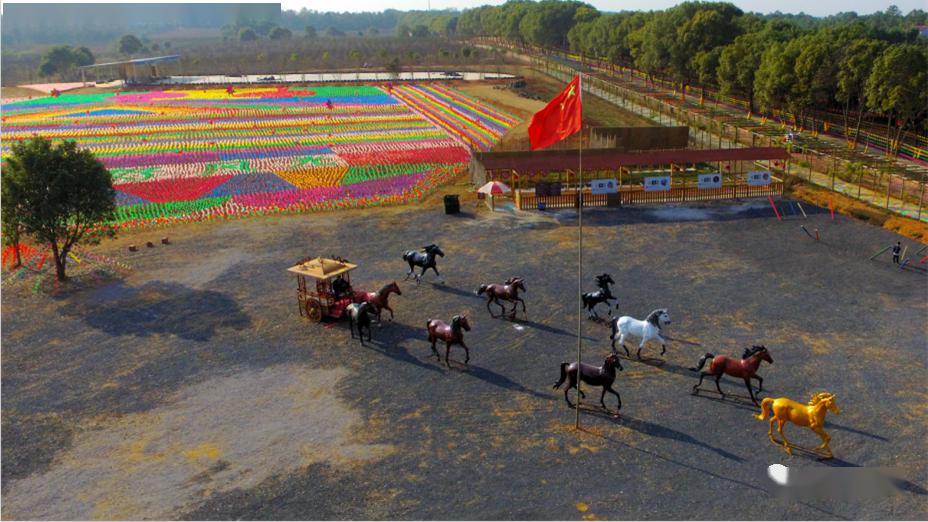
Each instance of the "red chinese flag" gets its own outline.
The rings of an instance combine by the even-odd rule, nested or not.
[[[534,114],[528,129],[532,150],[538,150],[554,144],[575,133],[581,129],[582,119],[582,112],[580,90],[580,78],[578,74],[564,90],[541,110]]]

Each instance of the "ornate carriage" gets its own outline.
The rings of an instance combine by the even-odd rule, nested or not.
[[[297,298],[300,315],[307,317],[310,321],[317,322],[321,321],[323,317],[341,318],[347,306],[354,301],[354,293],[351,287],[350,274],[357,266],[340,257],[330,258],[315,257],[303,259],[287,270],[297,275]],[[307,284],[307,277],[312,281]]]

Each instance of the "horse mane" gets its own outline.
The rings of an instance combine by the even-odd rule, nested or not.
[[[387,289],[389,287],[393,284],[392,282],[384,285],[383,285],[377,293],[378,295],[382,295]]]
[[[757,353],[766,350],[766,346],[759,346],[755,345],[745,349],[741,358],[743,359],[747,359]]]
[[[660,330],[661,326],[659,322],[658,317],[660,313],[665,312],[665,309],[656,309],[650,313],[646,319],[646,321],[654,325]]]
[[[813,394],[810,400],[809,405],[814,406],[818,404],[824,400],[833,398],[833,393],[822,392],[821,393]]]

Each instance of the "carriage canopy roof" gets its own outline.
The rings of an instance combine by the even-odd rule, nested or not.
[[[317,279],[327,279],[350,271],[358,267],[357,265],[350,263],[321,257],[317,257],[290,267],[288,271],[301,275],[311,277]]]

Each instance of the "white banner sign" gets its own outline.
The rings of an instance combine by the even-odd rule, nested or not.
[[[616,193],[618,184],[616,179],[599,179],[591,181],[591,190],[592,194],[605,194]]]
[[[671,183],[669,176],[659,176],[657,177],[645,177],[644,186],[646,191],[669,191]]]
[[[747,174],[747,181],[748,185],[769,185],[771,181],[771,173],[768,171],[749,171]]]
[[[698,189],[716,189],[721,188],[722,184],[722,177],[720,173],[713,173],[709,174],[700,174],[698,177]]]

